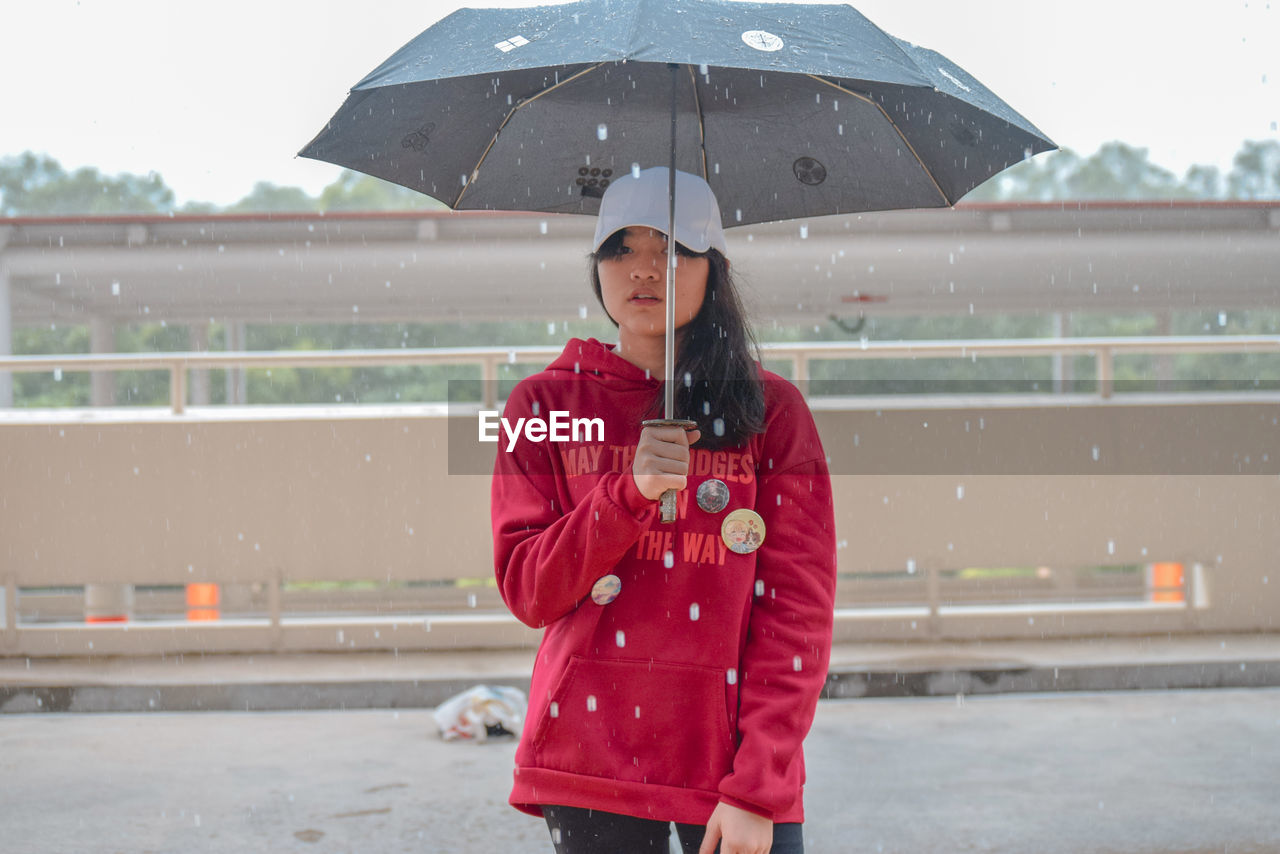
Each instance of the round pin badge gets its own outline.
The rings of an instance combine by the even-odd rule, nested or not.
[[[596,581],[592,588],[591,595],[592,600],[595,604],[603,606],[608,604],[615,600],[621,591],[621,580],[615,575],[610,574],[602,577]]]
[[[731,551],[740,554],[747,554],[753,552],[760,547],[764,540],[766,532],[764,522],[761,516],[753,510],[743,508],[731,512],[725,518],[721,529],[722,540]]]
[[[699,507],[703,510],[710,513],[718,513],[724,510],[730,499],[729,489],[726,483],[717,479],[709,479],[700,484],[696,492],[696,500]]]

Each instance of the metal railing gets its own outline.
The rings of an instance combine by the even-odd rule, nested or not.
[[[416,365],[480,365],[486,406],[494,406],[500,367],[505,364],[545,363],[560,353],[560,348],[542,346],[372,350],[237,352],[187,352],[13,356],[0,358],[0,372],[123,371],[164,370],[169,372],[170,407],[174,415],[183,414],[187,406],[188,373],[194,370],[265,368],[397,367]],[[859,359],[962,359],[1061,356],[1092,356],[1096,363],[1096,395],[1105,400],[1114,394],[1116,357],[1121,355],[1246,354],[1280,354],[1280,335],[1245,336],[1200,336],[1014,339],[767,343],[760,346],[763,359],[790,361],[796,383],[809,382],[811,364],[816,361]]]

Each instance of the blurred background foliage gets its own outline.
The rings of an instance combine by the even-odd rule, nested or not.
[[[226,207],[195,201],[180,204],[160,175],[105,175],[90,166],[68,172],[52,157],[28,152],[0,159],[0,217],[112,215],[177,215],[445,210],[434,198],[346,169],[316,197],[299,188],[259,182],[246,197]],[[1280,199],[1280,141],[1244,141],[1227,173],[1211,166],[1193,166],[1181,177],[1149,160],[1146,150],[1113,141],[1087,157],[1065,149],[1015,165],[970,193],[963,202],[1024,202],[1139,200],[1226,201]],[[1071,336],[1280,334],[1279,310],[1224,313],[1218,311],[1114,314],[869,316],[854,330],[836,323],[784,326],[756,321],[759,341],[937,340],[1052,337],[1065,327]],[[560,345],[569,337],[613,338],[608,322],[575,320],[555,323],[248,324],[245,350],[330,350],[532,345]],[[876,360],[813,362],[812,377],[835,384],[856,376],[855,393],[882,394],[948,391],[958,393],[1053,392],[1053,363],[1048,357],[977,360]],[[445,400],[449,380],[478,379],[478,367],[399,367],[251,370],[246,377],[248,400],[254,403],[383,403]],[[1117,386],[1175,382],[1213,389],[1244,388],[1280,382],[1280,366],[1274,357],[1243,355],[1125,356],[1115,362]],[[31,407],[89,405],[90,395],[87,373],[14,374],[15,405]],[[86,353],[91,349],[88,326],[14,329],[13,352],[19,355]],[[155,323],[119,326],[114,330],[117,353],[193,350],[188,328]],[[116,402],[123,405],[166,405],[169,396],[166,372],[118,372],[115,377]],[[1081,390],[1092,389],[1095,369],[1092,358],[1072,359],[1065,372]],[[226,350],[227,327],[214,321],[208,328],[210,350]],[[211,371],[210,403],[226,401],[225,372]],[[515,364],[504,366],[503,377],[509,384],[535,368]],[[787,376],[790,366],[779,362],[766,364]]]

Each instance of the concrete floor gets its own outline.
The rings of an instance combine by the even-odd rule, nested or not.
[[[1280,688],[1071,693],[823,701],[806,747],[809,763],[807,846],[809,854],[959,852],[1059,854],[1157,854],[1219,852],[1254,854],[1280,852]],[[107,852],[194,854],[201,852],[488,852],[551,854],[544,825],[505,806],[514,744],[441,743],[427,710],[396,711],[94,714],[13,714],[0,717],[0,849],[8,854]]]

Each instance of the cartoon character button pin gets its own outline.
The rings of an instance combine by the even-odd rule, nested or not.
[[[761,516],[753,510],[743,508],[731,512],[724,519],[721,532],[722,540],[731,551],[740,554],[749,554],[759,548],[763,542],[766,534],[765,524]]]

